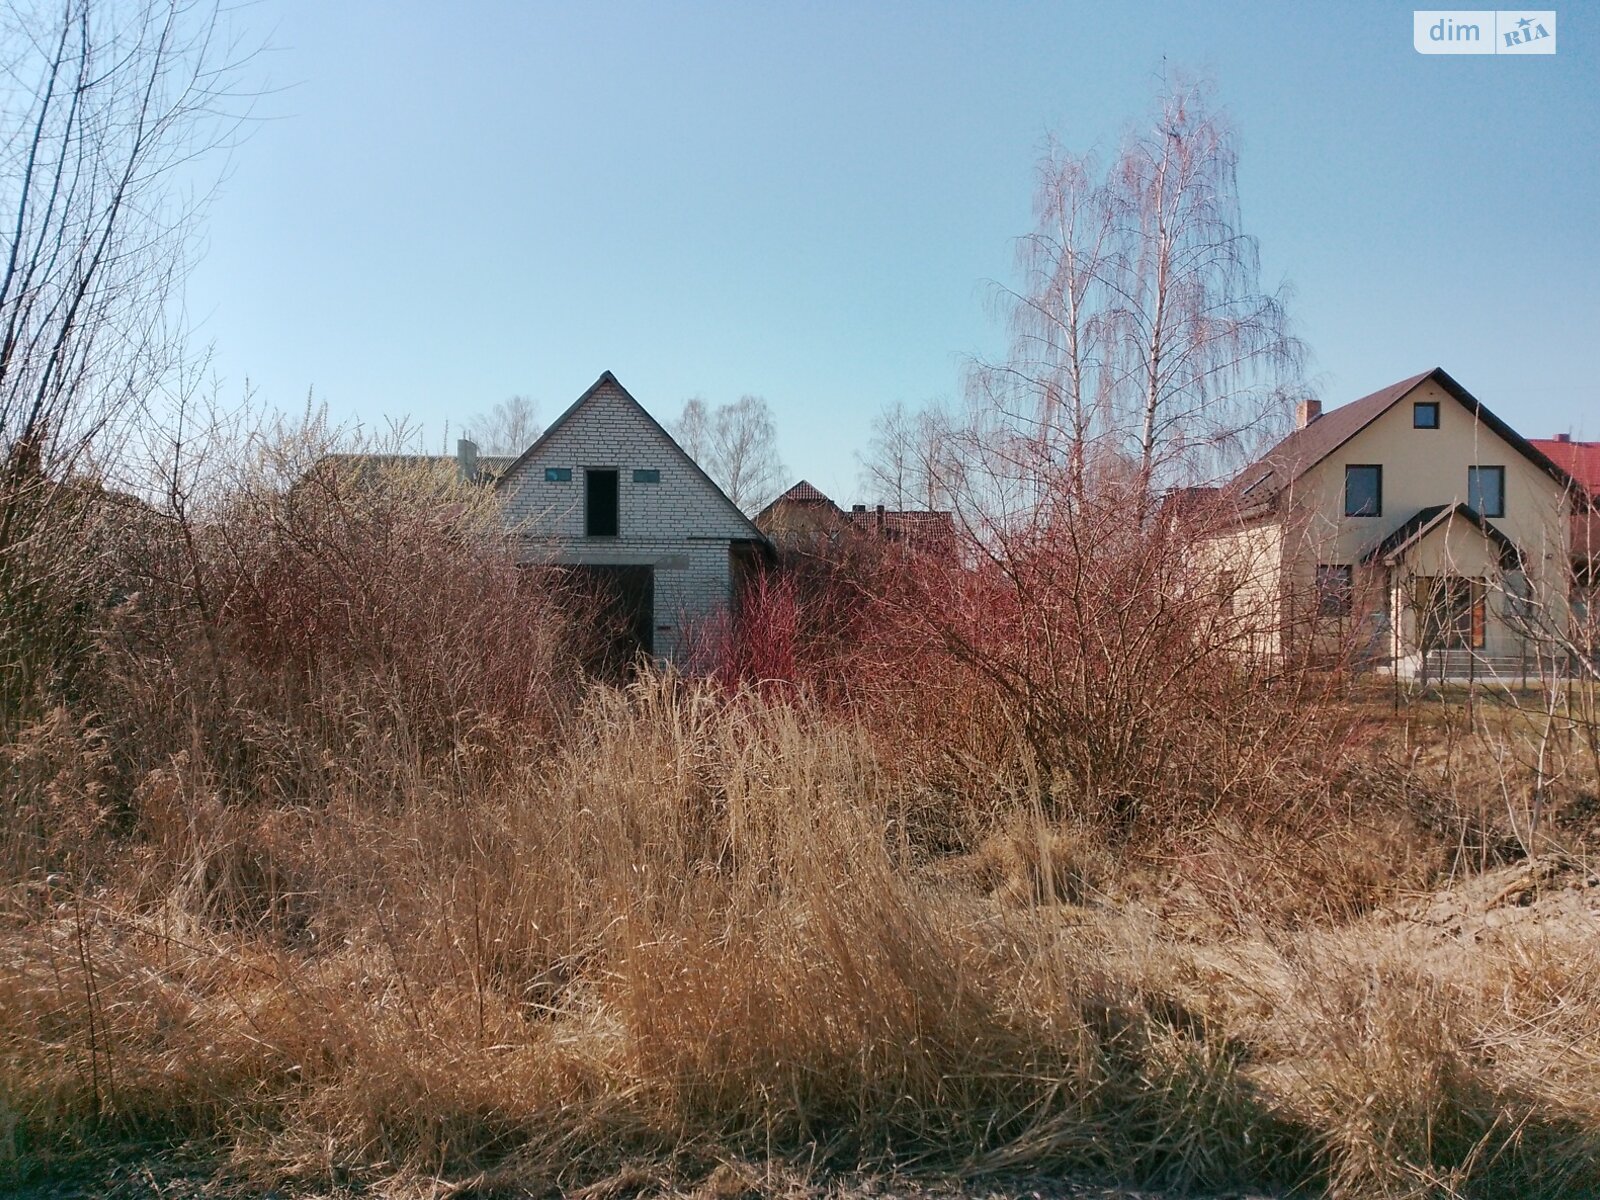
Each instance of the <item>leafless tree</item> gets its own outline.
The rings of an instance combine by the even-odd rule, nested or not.
[[[872,436],[867,453],[859,458],[862,485],[869,496],[880,503],[900,509],[915,507],[931,511],[950,507],[953,478],[957,468],[952,440],[951,416],[940,406],[932,405],[913,411],[900,401],[882,410],[873,421]]]
[[[776,447],[776,429],[768,403],[761,397],[746,394],[734,403],[721,405],[711,411],[700,397],[688,400],[672,432],[681,445],[722,488],[736,505],[750,513],[775,495],[784,482],[785,469]]]
[[[1236,184],[1237,153],[1233,128],[1202,85],[1180,82],[1162,92],[1150,123],[1129,133],[1109,165],[1051,144],[1039,166],[1036,229],[1018,245],[1024,282],[1004,294],[1015,334],[1011,358],[976,373],[981,399],[998,403],[1040,459],[1066,475],[1069,494],[1082,496],[1090,464],[1113,454],[1138,465],[1140,510],[1162,486],[1213,478],[1241,460],[1263,433],[1277,432],[1301,388],[1302,345],[1290,334],[1283,289],[1262,290],[1256,241],[1242,231]]]
[[[709,470],[707,464],[711,462],[710,414],[705,400],[700,397],[693,397],[685,401],[682,412],[670,431],[683,450],[698,463]]]
[[[466,436],[474,440],[483,453],[494,455],[520,455],[539,437],[543,427],[539,420],[537,403],[527,395],[517,394],[497,403],[487,412],[475,415],[466,428]]]
[[[240,124],[240,72],[248,58],[228,36],[218,6],[184,0],[153,0],[116,4],[94,0],[62,0],[58,3],[10,6],[0,21],[0,340],[0,623],[13,635],[0,638],[4,699],[13,702],[39,673],[30,648],[61,595],[75,592],[57,526],[86,512],[85,505],[61,503],[63,482],[97,450],[114,450],[115,436],[131,418],[149,418],[182,360],[183,343],[169,302],[190,260],[196,221],[207,198],[189,193],[195,161],[229,145]]]
[[[4,25],[4,127],[0,129],[0,255],[0,444],[8,448],[42,438],[47,460],[73,459],[104,430],[159,389],[179,350],[165,302],[186,267],[201,201],[183,196],[179,171],[230,141],[239,123],[224,114],[233,102],[242,58],[224,36],[215,7],[172,0],[125,4],[71,1],[11,9]]]

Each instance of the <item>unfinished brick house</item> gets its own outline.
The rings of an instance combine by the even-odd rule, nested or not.
[[[493,482],[510,529],[520,537],[525,562],[562,568],[587,577],[610,600],[617,629],[613,658],[630,658],[639,651],[686,666],[690,626],[731,606],[744,577],[772,554],[769,540],[608,370],[524,452],[500,470]]]

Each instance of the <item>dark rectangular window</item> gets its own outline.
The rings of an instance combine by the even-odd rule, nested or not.
[[[1336,563],[1317,563],[1317,616],[1348,616],[1354,605],[1355,585],[1355,567]]]
[[[544,477],[546,482],[570,482],[572,477],[572,469],[564,467],[545,467]]]
[[[1374,517],[1382,515],[1382,465],[1347,465],[1345,469],[1345,516],[1350,517]]]
[[[1505,513],[1504,478],[1505,468],[1501,466],[1468,467],[1467,505],[1486,517],[1503,517]]]
[[[1236,610],[1239,587],[1239,576],[1231,570],[1223,570],[1218,573],[1216,580],[1217,596],[1219,605],[1223,611],[1232,615]]]
[[[615,469],[587,469],[585,473],[586,491],[585,534],[592,537],[613,537],[619,534],[619,501],[618,484],[619,472]]]
[[[1416,402],[1413,408],[1413,420],[1414,428],[1421,429],[1439,429],[1440,409],[1438,402]]]
[[[1349,565],[1319,564],[1316,568],[1315,582],[1317,597],[1318,614],[1322,617],[1348,617],[1352,611],[1353,589],[1353,568]]]
[[[660,469],[634,469],[632,478],[634,483],[651,484],[658,484],[660,480]]]

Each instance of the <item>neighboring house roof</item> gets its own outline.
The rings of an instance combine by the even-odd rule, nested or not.
[[[1509,566],[1522,562],[1523,555],[1510,539],[1475,510],[1464,503],[1457,502],[1453,504],[1429,506],[1420,510],[1388,535],[1362,558],[1365,564],[1394,565],[1405,553],[1436,529],[1457,517],[1463,518],[1479,529],[1485,537],[1500,549],[1503,561]]]
[[[1564,437],[1549,439],[1530,439],[1530,443],[1558,465],[1595,499],[1600,499],[1600,442],[1590,441],[1574,441]]]
[[[509,463],[494,482],[497,488],[547,443],[606,386],[614,389],[637,413],[640,417],[657,431],[681,458],[723,501],[748,531],[751,539],[771,548],[769,539],[742,510],[729,499],[726,493],[616,378],[610,370],[606,371],[559,416],[524,452]]]
[[[863,528],[879,528],[888,538],[915,541],[933,541],[954,538],[954,523],[952,514],[948,511],[924,510],[878,510],[853,509],[844,515],[851,524]]]
[[[1574,557],[1600,563],[1600,441],[1574,441],[1569,438],[1559,437],[1551,439],[1532,439],[1533,444],[1565,470],[1585,489],[1596,506],[1591,511],[1577,513],[1572,519],[1571,539]]]
[[[1159,518],[1181,529],[1190,536],[1209,529],[1222,519],[1240,515],[1230,503],[1230,496],[1221,486],[1177,486],[1163,493]]]
[[[793,506],[805,509],[823,509],[828,522],[867,531],[879,532],[884,538],[928,545],[939,544],[953,545],[955,528],[952,512],[936,510],[892,510],[855,504],[850,511],[844,511],[829,497],[807,481],[801,480],[770,503],[756,517],[758,523],[770,520],[784,507]]]
[[[480,455],[477,460],[480,474],[487,476],[492,480],[497,480],[514,460],[514,456],[508,455]]]
[[[837,508],[833,501],[808,481],[801,480],[765,506],[757,516],[757,523],[781,504],[815,505]]]
[[[1444,370],[1437,367],[1401,381],[1328,412],[1295,431],[1238,474],[1232,483],[1243,503],[1269,501],[1426,382],[1433,381],[1482,423],[1565,488],[1574,485],[1570,474],[1483,405]]]

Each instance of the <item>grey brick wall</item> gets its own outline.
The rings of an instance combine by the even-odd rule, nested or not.
[[[602,382],[588,400],[499,483],[507,522],[525,539],[525,560],[563,564],[647,564],[655,567],[655,648],[658,655],[681,662],[683,625],[726,607],[731,599],[729,541],[753,536],[749,526],[733,506],[692,467],[680,449],[614,383]],[[619,476],[619,535],[593,539],[584,535],[584,471],[589,468],[616,469]],[[634,483],[635,469],[658,469],[660,483]],[[570,468],[569,482],[546,482],[547,467]]]

